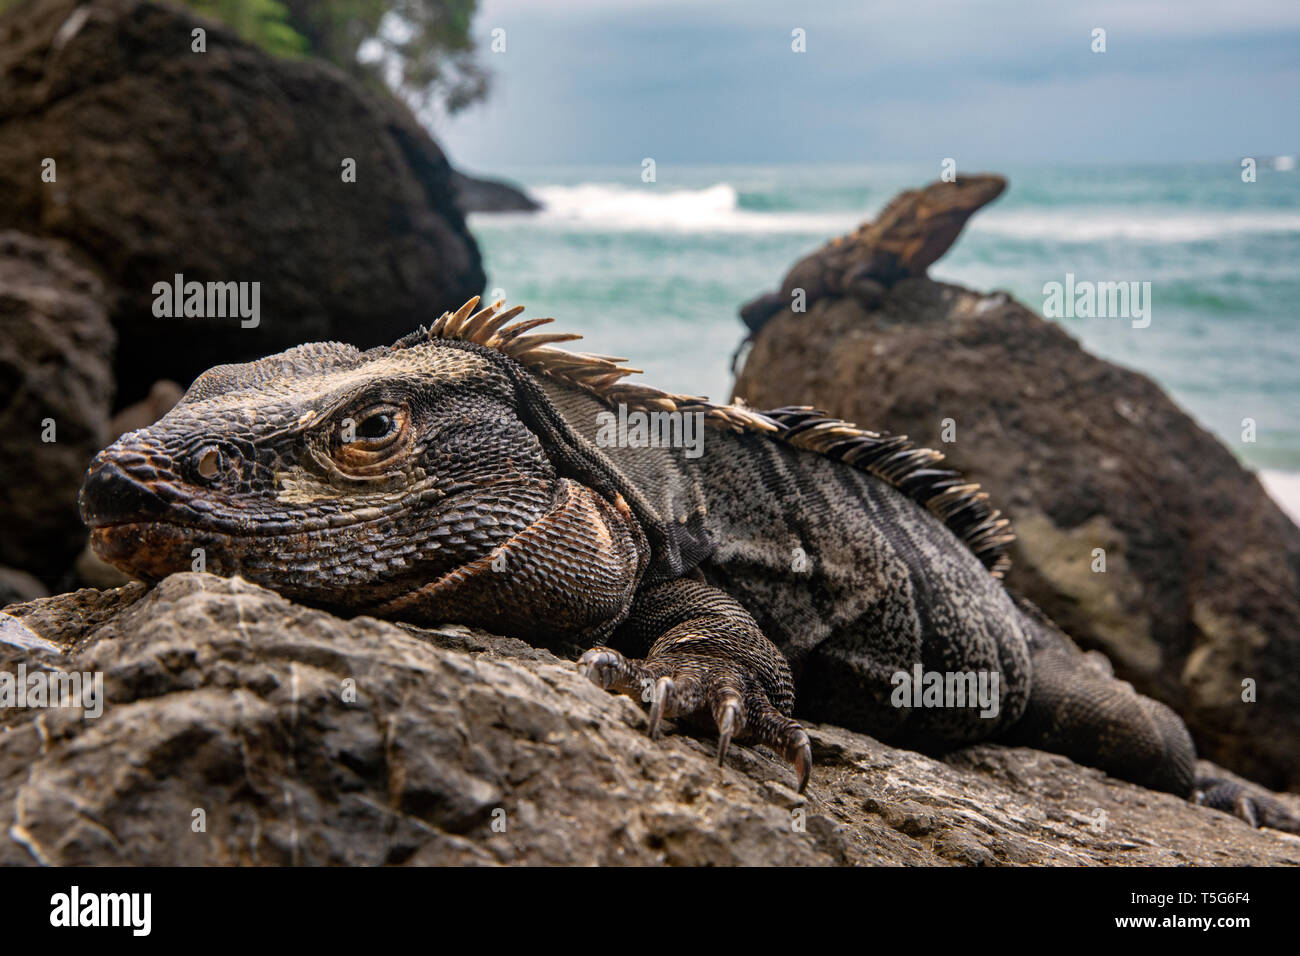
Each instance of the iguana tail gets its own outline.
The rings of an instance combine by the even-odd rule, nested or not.
[[[1108,660],[1100,653],[1085,653],[1028,601],[1018,600],[1030,646],[1033,678],[1026,712],[1010,731],[1004,741],[1063,754],[1078,762],[1099,768],[1116,777],[1185,797],[1192,797],[1195,780],[1195,749],[1183,720],[1168,706],[1137,693],[1129,683],[1115,679]]]

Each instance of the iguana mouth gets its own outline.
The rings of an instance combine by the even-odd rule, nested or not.
[[[122,521],[93,527],[90,536],[91,547],[98,557],[135,577],[148,581],[157,581],[176,571],[192,569],[194,561],[193,550],[200,545],[192,529],[164,521],[149,520],[145,521]]]
[[[193,491],[163,477],[146,481],[134,476],[110,457],[102,457],[93,463],[79,495],[82,522],[93,530],[149,523],[158,523],[193,532],[214,532],[229,538],[272,538],[360,525],[389,518],[406,507],[406,502],[399,501],[321,516],[294,519],[223,510],[223,502],[206,499],[200,489]],[[435,497],[445,497],[445,492],[438,491]]]
[[[240,549],[229,547],[229,538],[263,536],[268,532],[264,525],[255,530],[244,523],[212,515],[210,504],[164,478],[144,482],[110,457],[102,456],[93,465],[78,496],[82,519],[91,528],[90,545],[97,556],[131,575],[148,580],[158,580],[173,572],[195,569],[196,553],[202,551],[205,564],[225,562]],[[304,533],[300,525],[293,532]]]

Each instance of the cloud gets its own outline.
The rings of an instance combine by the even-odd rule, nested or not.
[[[497,81],[489,102],[436,127],[453,158],[481,170],[532,163],[639,162],[642,156],[681,162],[908,160],[975,152],[993,162],[1032,157],[1042,160],[1176,160],[1231,157],[1267,147],[1279,152],[1296,148],[1278,122],[1300,101],[1300,5],[1291,0],[1233,5],[1194,0],[1179,4],[1136,2],[1041,3],[910,0],[904,4],[821,3],[800,8],[769,2],[690,3],[685,0],[623,0],[617,5],[584,0],[538,3],[525,0],[486,0],[474,25]],[[489,54],[486,39],[497,26],[506,30],[506,53]],[[792,53],[789,34],[796,26],[807,32],[807,53]],[[1107,53],[1091,52],[1091,31],[1098,26],[1107,31]]]

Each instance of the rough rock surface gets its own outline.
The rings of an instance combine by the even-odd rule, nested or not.
[[[478,252],[457,206],[445,157],[404,108],[364,92],[339,71],[316,62],[274,60],[217,25],[175,8],[134,0],[33,0],[0,16],[0,226],[69,241],[108,281],[117,298],[112,317],[119,335],[116,363],[119,408],[140,399],[159,377],[185,383],[213,364],[259,357],[305,342],[335,339],[365,346],[387,343],[481,290],[485,281]],[[157,318],[153,313],[155,282],[170,282],[177,273],[198,282],[260,282],[260,326],[244,329],[237,318]],[[192,29],[206,28],[206,52],[192,51]],[[343,160],[356,160],[356,182],[343,182]],[[42,181],[44,159],[55,159],[56,182]]]
[[[460,208],[464,213],[479,212],[530,212],[540,210],[542,205],[518,188],[504,181],[472,177],[453,169],[451,182]]]
[[[4,531],[0,535],[0,563],[54,584],[86,541],[86,533],[77,511],[76,496],[90,459],[107,442],[109,408],[114,389],[109,364],[114,338],[103,288],[94,276],[71,261],[60,244],[10,231],[0,232],[0,515],[4,516]]]
[[[1036,603],[1083,645],[1109,654],[1119,676],[1173,707],[1186,719],[1201,754],[1272,787],[1300,787],[1300,533],[1232,453],[1178,408],[1151,379],[1089,355],[1066,332],[1001,294],[986,295],[922,279],[906,279],[894,286],[871,310],[850,296],[823,299],[799,316],[783,308],[758,334],[733,392],[757,407],[807,403],[866,427],[906,434],[919,444],[942,450],[953,465],[983,485],[995,504],[1010,515],[1018,536],[1008,585]],[[1258,702],[1243,703],[1243,681],[1255,681]],[[1105,574],[1092,571],[1097,548],[1105,551]],[[956,441],[943,442],[944,419],[952,419]]]
[[[85,719],[77,708],[0,710],[0,819],[10,821],[0,841],[0,864],[71,864],[594,864],[1300,864],[1300,837],[1254,829],[1225,814],[1117,781],[1053,755],[1025,749],[978,745],[938,761],[829,726],[810,727],[817,764],[807,796],[794,794],[789,769],[767,752],[735,745],[723,769],[713,763],[713,743],[674,732],[651,742],[644,715],[632,702],[594,687],[567,662],[517,640],[456,628],[417,630],[361,617],[348,621],[299,606],[242,580],[187,573],[171,576],[150,592],[137,583],[116,591],[83,591],[11,607],[0,618],[0,672],[40,666],[103,673],[106,702],[101,718]]]

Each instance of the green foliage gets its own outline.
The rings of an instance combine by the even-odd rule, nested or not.
[[[307,39],[311,53],[341,66],[357,78],[373,86],[386,85],[424,105],[438,104],[453,113],[483,98],[487,90],[487,72],[476,62],[470,28],[478,0],[284,0],[292,26]],[[369,49],[366,63],[357,58],[365,43]]]
[[[479,0],[169,0],[228,26],[240,37],[274,55],[288,57],[311,56],[331,62],[372,88],[389,88],[422,106],[438,106],[451,114],[484,98],[488,88],[488,73],[477,61],[469,29]],[[0,13],[25,1],[0,0]],[[365,49],[365,62],[358,57]]]
[[[273,55],[293,57],[310,52],[307,41],[290,23],[288,7],[277,0],[175,0],[201,15],[223,23],[243,39],[261,47]]]
[[[453,113],[484,97],[487,89],[487,75],[474,59],[474,46],[469,30],[478,0],[184,0],[187,6],[230,25],[242,37],[278,55],[306,54],[332,62],[372,88],[388,87],[426,106],[436,104]],[[367,55],[364,63],[359,57],[364,48]]]

